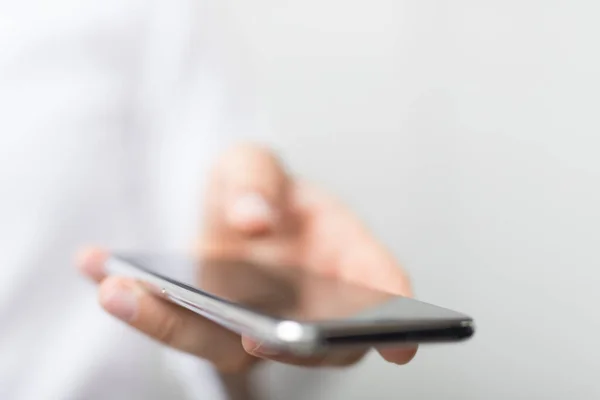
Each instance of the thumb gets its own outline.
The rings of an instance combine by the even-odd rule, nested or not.
[[[251,236],[267,234],[275,230],[280,222],[286,203],[288,180],[286,172],[276,156],[269,149],[256,145],[247,144],[236,146],[225,152],[217,163],[211,179],[206,202],[206,221],[210,230],[236,232]]]

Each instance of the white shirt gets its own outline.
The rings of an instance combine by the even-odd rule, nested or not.
[[[218,400],[224,394],[210,366],[163,348],[104,313],[97,304],[95,286],[80,276],[73,267],[72,255],[83,244],[97,244],[110,248],[183,248],[189,245],[197,222],[195,213],[199,207],[197,192],[208,165],[224,143],[224,134],[235,132],[231,120],[240,126],[248,125],[230,101],[243,99],[239,93],[234,96],[224,84],[227,61],[221,64],[217,13],[203,2],[191,0],[150,1],[146,0],[28,0],[0,3],[0,250],[0,399],[14,400],[103,399],[117,400],[182,398],[185,391],[195,398]]]

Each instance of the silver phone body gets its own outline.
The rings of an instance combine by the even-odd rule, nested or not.
[[[464,341],[474,334],[474,324],[471,318],[463,314],[408,298],[361,288],[345,283],[303,273],[296,273],[298,269],[277,269],[276,276],[281,271],[290,271],[292,285],[276,292],[270,289],[282,285],[270,275],[272,268],[250,267],[239,263],[231,262],[194,261],[190,258],[178,256],[114,253],[107,262],[105,267],[108,274],[129,277],[142,282],[153,292],[236,333],[250,337],[274,349],[300,355],[309,355],[336,348],[397,346],[427,343]],[[307,300],[303,303],[312,305],[286,307],[287,311],[277,310],[278,305],[295,303],[286,300],[294,290]],[[212,283],[195,277],[189,273],[195,270],[205,270]],[[337,302],[345,308],[343,316],[334,306]],[[308,290],[309,295],[303,296],[299,286]],[[333,314],[322,313],[327,307]],[[245,299],[239,293],[250,293]],[[177,274],[186,276],[176,280]],[[263,302],[252,300],[263,297]],[[362,300],[369,304],[363,307]]]

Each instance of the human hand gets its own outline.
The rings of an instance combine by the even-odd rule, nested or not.
[[[199,255],[212,258],[239,259],[259,263],[286,265],[297,265],[310,271],[391,293],[407,296],[411,295],[409,279],[390,254],[345,206],[312,185],[297,180],[287,174],[276,157],[267,149],[252,145],[233,147],[221,157],[212,173],[206,196],[202,234],[198,243]],[[241,337],[204,318],[151,294],[134,281],[119,277],[105,277],[102,271],[107,252],[96,249],[83,251],[78,262],[80,269],[99,283],[99,300],[107,311],[142,332],[170,346],[208,360],[223,372],[242,372],[261,358],[302,366],[343,366],[353,364],[362,358],[364,352],[338,352],[307,358],[302,358],[275,352],[246,337]],[[377,350],[385,360],[404,365],[413,358],[417,347],[400,347]]]

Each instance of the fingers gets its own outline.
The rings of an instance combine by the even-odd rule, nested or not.
[[[191,312],[149,293],[137,283],[129,279],[114,277],[105,278],[103,265],[108,255],[103,249],[90,248],[81,251],[77,258],[78,268],[86,275],[100,284],[99,295],[100,304],[107,312],[125,322],[134,328],[167,345],[211,361],[220,371],[228,373],[242,371],[260,359],[265,359],[297,366],[312,367],[347,367],[357,363],[364,357],[366,350],[351,351],[331,351],[320,355],[308,357],[299,357],[291,354],[275,351],[248,338],[240,340],[239,336]],[[386,361],[401,365],[408,363],[413,359],[418,349],[414,348],[392,348],[380,349],[379,352]]]
[[[405,296],[412,296],[412,290],[409,278],[406,273],[399,265],[392,253],[385,248],[349,208],[325,192],[309,184],[299,182],[294,187],[291,196],[294,208],[306,223],[305,229],[311,233],[305,237],[305,246],[311,250],[303,254],[302,265],[320,274],[324,274],[371,288]]]
[[[105,277],[104,264],[109,255],[106,251],[95,248],[81,250],[76,259],[77,267],[86,276],[99,283],[99,302],[107,312],[141,332],[169,346],[205,359],[213,363],[217,369],[225,373],[241,372],[258,360],[243,350],[239,336],[194,313],[160,298],[148,292],[139,284],[132,280],[118,277]]]
[[[379,349],[378,351],[382,357],[387,361],[395,364],[402,365],[408,364],[416,355],[418,347],[414,346],[403,348],[397,348]]]
[[[240,337],[233,333],[196,314],[149,293],[141,286],[133,281],[124,278],[108,277],[102,281],[99,291],[99,301],[103,308],[108,312],[143,333],[169,346],[205,359],[213,363],[218,370],[228,373],[243,371],[253,363],[256,359],[243,351]]]
[[[102,249],[94,248],[85,248],[78,252],[75,259],[76,267],[86,276],[94,281],[99,283],[105,278],[104,265],[108,257],[108,253]]]
[[[297,366],[316,367],[346,367],[354,365],[364,358],[368,350],[332,350],[317,356],[307,357],[299,357],[289,354],[275,351],[259,344],[247,338],[243,338],[242,343],[245,350],[250,354],[256,357]],[[377,350],[384,360],[399,365],[404,365],[409,363],[416,356],[417,350],[417,346],[381,349]]]
[[[244,349],[253,356],[258,358],[297,366],[308,367],[346,367],[354,365],[364,358],[367,352],[366,350],[332,350],[317,355],[306,357],[301,357],[288,353],[275,351],[249,338],[243,337],[242,342]]]
[[[220,228],[230,228],[241,233],[249,235],[258,235],[267,233],[275,229],[285,205],[288,182],[287,176],[280,162],[268,149],[255,145],[246,144],[234,147],[225,153],[217,164],[208,189],[207,208],[205,217],[208,221],[211,229]]]

